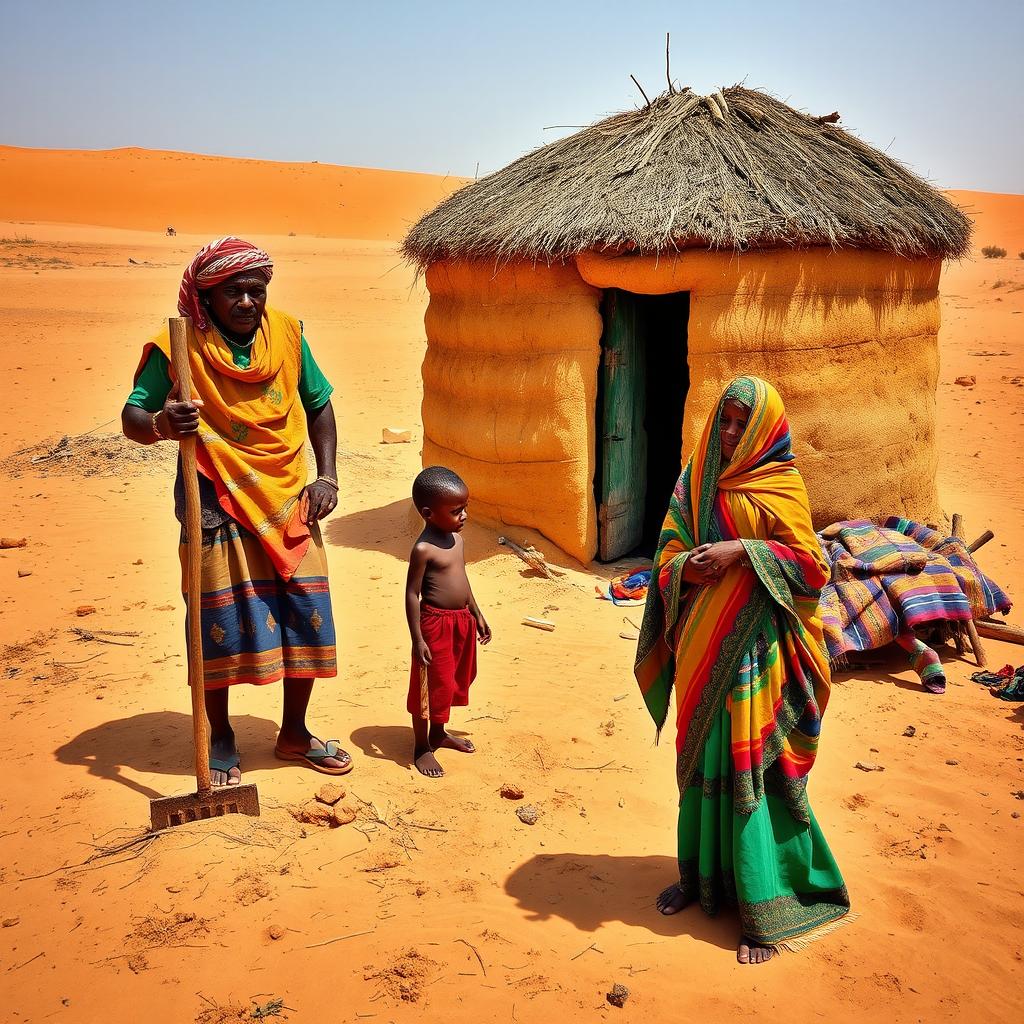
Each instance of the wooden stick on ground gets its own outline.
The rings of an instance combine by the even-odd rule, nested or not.
[[[1018,644],[1024,646],[1024,629],[1006,623],[982,620],[975,624],[978,634],[987,638],[999,640],[1004,642]]]
[[[977,665],[981,668],[985,668],[989,662],[979,637],[979,634],[973,619],[969,619],[965,624],[967,634]],[[964,540],[962,517],[956,512],[952,517],[952,536]]]
[[[969,552],[973,553],[993,539],[995,535],[992,530],[986,529],[980,536],[967,546]]]
[[[554,575],[542,555],[534,550],[529,550],[517,544],[504,536],[498,536],[498,544],[506,546],[530,567],[541,574],[546,578],[553,579]]]

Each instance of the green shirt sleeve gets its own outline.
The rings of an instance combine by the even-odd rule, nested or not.
[[[301,344],[301,359],[300,376],[298,388],[300,399],[304,408],[308,412],[313,412],[323,407],[330,398],[333,392],[333,386],[329,383],[316,363],[306,340],[303,334]]]
[[[155,345],[151,350],[133,390],[127,400],[126,404],[141,408],[150,413],[157,412],[162,408],[172,386],[169,370],[169,360]]]
[[[139,407],[148,412],[158,412],[162,407],[172,387],[169,369],[169,359],[155,346],[151,351],[126,404]],[[306,412],[312,412],[324,407],[334,390],[323,374],[313,357],[306,339],[302,336],[300,375],[298,389],[301,402]]]

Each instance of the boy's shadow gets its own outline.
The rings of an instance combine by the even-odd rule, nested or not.
[[[355,729],[351,734],[351,739],[367,757],[393,761],[402,768],[411,768],[413,764],[413,733],[410,726],[365,726]]]
[[[104,723],[84,731],[55,751],[56,759],[64,764],[85,766],[91,776],[120,783],[150,800],[166,795],[122,774],[122,768],[130,768],[138,772],[174,775],[191,774],[193,765],[192,717],[176,710],[144,713]],[[278,730],[277,723],[249,715],[240,715],[232,718],[244,769],[276,764],[272,753]]]
[[[593,932],[607,922],[619,921],[668,937],[686,934],[724,949],[735,949],[740,934],[739,923],[734,911],[710,919],[695,903],[675,915],[665,916],[656,911],[655,901],[661,891],[679,877],[676,859],[666,856],[619,856],[596,854],[560,853],[537,855],[516,868],[506,879],[505,891],[536,920],[541,921],[560,916],[583,931]]]

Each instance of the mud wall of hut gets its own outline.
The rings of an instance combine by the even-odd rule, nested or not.
[[[895,513],[930,522],[941,516],[936,489],[935,423],[939,324],[938,286],[940,259],[909,260],[883,253],[821,249],[736,255],[693,249],[668,258],[581,256],[576,260],[583,278],[597,288],[615,287],[646,294],[691,291],[688,348],[690,379],[683,433],[683,458],[687,457],[706,418],[727,382],[736,374],[751,373],[772,381],[784,398],[794,438],[794,449],[807,484],[816,526],[853,516],[871,518]]]
[[[536,528],[572,556],[588,561],[596,549],[596,512],[593,492],[596,389],[602,327],[599,290],[585,283],[573,266],[514,264],[497,269],[493,263],[441,263],[430,265],[425,276],[430,298],[425,318],[427,349],[422,369],[424,389],[422,412],[424,432],[423,465],[447,465],[465,478],[471,488],[471,515],[492,523]]]

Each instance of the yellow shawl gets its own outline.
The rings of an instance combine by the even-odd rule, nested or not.
[[[258,537],[280,576],[289,581],[309,545],[310,531],[299,517],[299,496],[308,479],[305,452],[306,420],[298,392],[301,363],[301,326],[295,318],[267,307],[253,341],[248,368],[235,366],[230,347],[216,329],[191,330],[189,357],[193,395],[203,400],[197,448],[198,469],[213,482],[221,506],[233,518]],[[140,371],[153,344],[170,359],[169,330],[165,328],[144,351]]]

